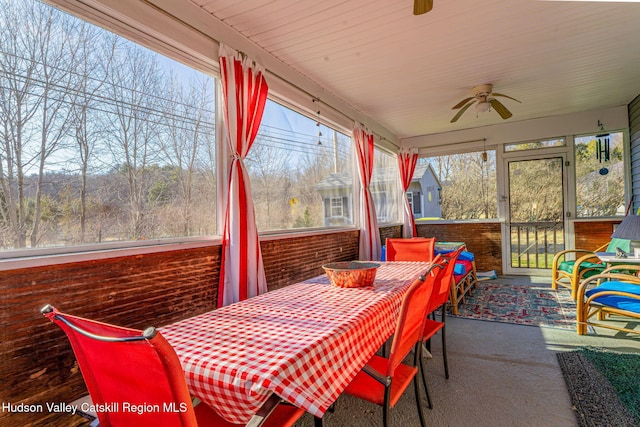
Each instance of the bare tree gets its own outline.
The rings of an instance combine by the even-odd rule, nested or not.
[[[442,216],[446,219],[469,219],[492,218],[497,217],[496,192],[495,156],[489,155],[485,161],[481,152],[436,157],[433,162],[434,169],[442,186]]]
[[[35,247],[41,237],[42,203],[45,168],[49,159],[60,147],[64,139],[68,125],[69,105],[66,89],[69,82],[69,74],[63,69],[74,49],[68,37],[71,21],[42,3],[1,1],[0,14],[3,24],[0,30],[0,50],[3,56],[0,66],[0,118],[3,122],[0,182],[3,202],[2,219],[13,234],[13,247],[25,247],[29,236],[30,246]],[[36,174],[35,188],[29,195],[24,185],[27,173]]]
[[[291,221],[288,208],[292,183],[289,172],[289,161],[291,157],[291,150],[280,148],[274,143],[273,138],[268,131],[259,134],[244,162],[251,180],[251,184],[256,214],[256,220],[259,229],[289,228],[285,225]]]
[[[130,237],[136,239],[146,238],[153,233],[154,226],[151,219],[147,220],[147,192],[150,185],[147,166],[157,160],[159,151],[158,138],[162,122],[160,99],[157,95],[163,92],[161,84],[163,74],[154,56],[146,49],[128,43],[119,46],[115,53],[112,71],[108,75],[110,106],[111,110],[109,128],[111,132],[108,145],[115,163],[121,163],[119,172],[125,176],[128,187],[126,197],[129,210]]]
[[[174,166],[176,171],[175,178],[178,182],[180,193],[178,200],[173,201],[181,206],[179,220],[183,225],[181,233],[186,236],[191,235],[192,231],[193,199],[193,190],[198,164],[202,165],[201,159],[207,155],[208,146],[212,146],[215,134],[213,103],[213,87],[211,79],[207,78],[193,79],[188,82],[188,87],[184,87],[185,81],[173,73],[169,79],[169,87],[167,93],[167,97],[164,101],[165,132],[162,141],[162,151],[165,155],[165,161]]]
[[[100,123],[99,116],[103,114],[101,106],[105,101],[104,95],[106,79],[110,71],[114,52],[120,42],[118,38],[112,37],[104,38],[100,29],[78,20],[73,33],[76,39],[75,64],[71,85],[69,89],[72,107],[70,121],[70,134],[76,145],[78,156],[71,159],[72,163],[77,163],[80,171],[79,208],[78,220],[79,232],[77,243],[84,243],[86,238],[88,191],[88,178],[96,147],[105,132]]]

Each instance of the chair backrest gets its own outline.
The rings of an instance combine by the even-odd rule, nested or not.
[[[94,405],[111,405],[101,407],[108,410],[96,411],[101,427],[118,426],[197,426],[195,414],[180,363],[174,349],[154,327],[141,331],[103,323],[61,313],[49,304],[41,310],[43,314],[60,327],[66,334],[71,344],[86,385]]]
[[[439,262],[439,256],[433,263],[427,272],[416,279],[410,286],[403,298],[391,347],[387,373],[386,375],[392,377],[395,370],[422,337],[424,324],[426,317],[426,310],[433,291],[435,283],[440,272],[445,266]]]
[[[427,309],[427,315],[447,302],[449,298],[454,274],[455,265],[461,252],[465,249],[461,246],[455,251],[439,255],[441,258],[445,266],[441,271],[435,283],[435,287],[429,303],[429,307]]]
[[[434,259],[435,245],[436,238],[415,237],[417,238],[386,238],[386,261],[431,261]]]

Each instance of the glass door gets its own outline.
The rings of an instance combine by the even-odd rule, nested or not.
[[[565,157],[562,153],[544,158],[534,157],[505,159],[507,194],[505,253],[504,252],[506,272],[512,274],[546,274],[545,270],[550,271],[555,253],[565,248],[565,213],[566,178],[564,173]]]

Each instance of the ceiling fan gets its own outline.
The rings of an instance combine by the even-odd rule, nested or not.
[[[485,112],[492,108],[500,115],[503,120],[512,117],[512,113],[499,101],[494,97],[504,97],[520,103],[520,101],[512,97],[502,94],[492,92],[493,84],[483,84],[473,87],[472,92],[474,96],[464,99],[457,104],[451,109],[460,109],[450,122],[452,123],[456,122],[469,107],[475,103],[477,112]]]
[[[429,12],[433,7],[433,0],[414,0],[414,10],[413,14],[416,15],[420,15]]]

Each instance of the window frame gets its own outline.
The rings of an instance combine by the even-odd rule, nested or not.
[[[331,196],[329,201],[330,205],[330,218],[335,218],[344,217],[343,197],[341,196]],[[339,209],[339,214],[336,214],[336,209]]]

